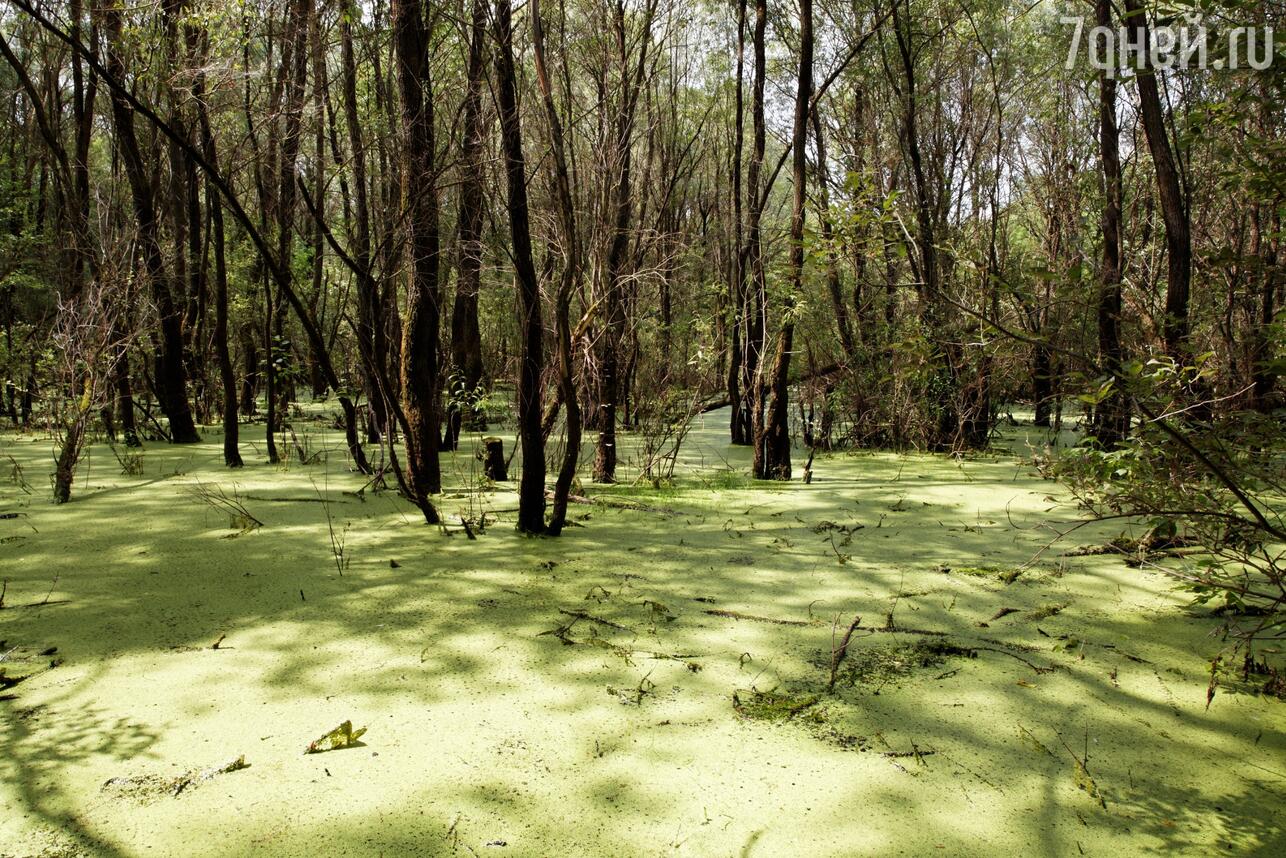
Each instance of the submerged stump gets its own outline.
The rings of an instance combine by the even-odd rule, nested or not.
[[[503,449],[503,439],[492,436],[483,438],[483,446],[478,455],[483,460],[484,474],[487,479],[497,482],[508,480],[507,467]]]

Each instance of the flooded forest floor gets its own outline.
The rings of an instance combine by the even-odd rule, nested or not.
[[[319,420],[300,439],[313,464],[264,465],[260,427],[245,427],[248,468],[225,471],[217,428],[192,448],[151,443],[127,474],[104,444],[93,445],[68,506],[50,505],[51,441],[7,432],[0,442],[0,578],[7,579],[0,616],[0,855],[639,855],[1286,855],[1286,706],[1229,677],[1206,708],[1218,618],[1191,606],[1170,577],[1117,555],[1077,553],[1122,534],[1122,522],[1094,523],[1057,537],[1083,519],[1058,485],[1039,478],[1031,458],[1048,439],[1028,426],[1009,427],[995,449],[974,458],[851,452],[817,455],[812,484],[750,481],[747,451],[726,444],[727,412],[712,412],[691,430],[673,485],[586,486],[563,538],[530,540],[515,534],[516,484],[482,485],[473,436],[443,461],[449,534],[425,525],[408,503],[347,470],[341,436]],[[474,540],[459,527],[460,516],[487,524]]]

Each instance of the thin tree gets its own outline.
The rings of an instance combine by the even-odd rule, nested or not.
[[[442,490],[438,456],[440,424],[438,346],[441,300],[439,278],[439,220],[435,170],[435,143],[428,32],[422,5],[418,0],[393,0],[391,10],[401,104],[403,202],[407,212],[408,243],[411,253],[411,269],[407,292],[407,313],[404,322],[401,362],[402,397],[409,433],[405,440],[410,485],[418,500]]]
[[[1100,270],[1097,309],[1098,351],[1101,365],[1108,374],[1113,385],[1097,405],[1094,415],[1095,434],[1102,445],[1110,447],[1123,439],[1128,432],[1130,419],[1128,394],[1121,387],[1124,381],[1121,371],[1123,356],[1120,334],[1122,307],[1122,183],[1117,116],[1117,83],[1112,70],[1102,70],[1099,75],[1099,149],[1104,198],[1100,222],[1103,246]],[[1096,0],[1096,25],[1110,29],[1112,25],[1111,0]]]
[[[788,421],[789,407],[789,368],[795,328],[795,299],[802,292],[805,257],[804,235],[806,218],[807,142],[811,96],[813,91],[813,59],[814,45],[812,0],[800,0],[799,44],[800,55],[792,143],[793,202],[790,237],[790,288],[781,322],[767,399],[758,397],[764,412],[755,440],[754,475],[761,479],[789,480],[791,473],[791,444]]]
[[[496,61],[496,95],[500,119],[507,185],[511,248],[518,299],[518,317],[521,340],[520,366],[517,389],[519,438],[522,456],[517,530],[532,535],[544,532],[546,462],[541,427],[543,348],[543,333],[539,287],[532,254],[526,186],[526,173],[512,44],[513,36],[510,0],[496,0],[494,21],[495,36],[498,46]]]

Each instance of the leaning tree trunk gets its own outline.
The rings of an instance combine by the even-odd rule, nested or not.
[[[1143,68],[1137,74],[1141,118],[1153,162],[1166,233],[1167,259],[1167,286],[1163,336],[1167,355],[1183,364],[1191,358],[1188,340],[1190,331],[1189,300],[1192,255],[1189,212],[1175,153],[1172,146],[1161,101],[1156,69]],[[1134,45],[1150,45],[1150,30],[1145,11],[1137,0],[1125,0],[1126,12],[1135,35]]]

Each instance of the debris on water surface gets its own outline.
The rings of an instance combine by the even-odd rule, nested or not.
[[[358,739],[368,730],[365,726],[354,731],[351,720],[346,720],[338,726],[310,744],[304,753],[311,754],[344,749],[359,746]]]

